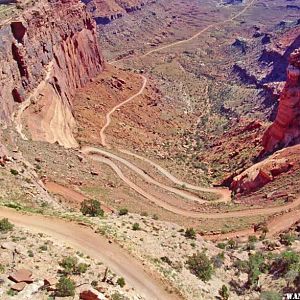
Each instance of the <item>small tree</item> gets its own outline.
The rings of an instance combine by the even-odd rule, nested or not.
[[[206,281],[210,280],[213,272],[213,268],[212,264],[210,260],[205,253],[206,252],[196,252],[198,253],[192,255],[188,257],[187,264],[190,271],[199,278],[204,281]]]
[[[187,228],[185,232],[185,237],[189,239],[195,239],[196,237],[196,233],[194,229],[195,228]]]
[[[7,232],[13,230],[14,225],[12,223],[11,224],[7,218],[4,218],[0,220],[0,232],[6,233]]]
[[[60,278],[59,281],[56,285],[56,293],[55,291],[56,296],[61,297],[70,297],[75,295],[75,282],[69,278],[64,276]]]
[[[87,199],[89,200],[85,200],[81,203],[81,207],[80,211],[81,211],[83,215],[87,215],[93,217],[100,216],[104,216],[104,212],[101,208],[100,202],[97,200],[91,199]]]
[[[219,294],[222,300],[228,300],[229,298],[229,291],[226,285],[223,285],[221,289],[219,290]]]

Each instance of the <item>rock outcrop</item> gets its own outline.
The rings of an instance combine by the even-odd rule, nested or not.
[[[32,104],[36,103],[40,104],[40,109],[29,116],[30,121],[28,126],[33,139],[59,143],[67,147],[76,146],[76,142],[72,135],[75,124],[72,112],[72,98],[77,88],[80,88],[103,69],[103,61],[98,43],[95,22],[86,11],[85,5],[78,0],[66,0],[52,1],[41,1],[23,12],[15,19],[9,20],[0,27],[0,121],[10,122],[13,114],[18,131],[22,132],[22,120],[21,115]]]
[[[144,7],[145,1],[143,0],[81,0],[87,5],[87,9],[92,15],[98,24],[104,25],[109,23],[114,20],[123,17],[127,13],[135,11],[140,10],[143,5]]]
[[[230,189],[236,193],[245,194],[256,191],[268,183],[272,181],[279,175],[290,170],[293,166],[293,164],[288,158],[278,157],[278,155],[275,155],[261,162],[254,165],[235,177],[234,177],[230,187]]]
[[[263,148],[264,146],[263,154],[271,153],[277,150],[290,145],[296,144],[300,142],[300,49],[296,49],[290,56],[289,63],[287,70],[287,80],[280,97],[280,101],[278,111],[275,121],[268,129],[265,133],[263,139]]]

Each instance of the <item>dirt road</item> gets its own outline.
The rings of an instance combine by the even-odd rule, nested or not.
[[[0,216],[7,218],[16,225],[37,233],[44,233],[77,249],[92,257],[101,261],[119,275],[124,277],[129,286],[134,287],[137,292],[142,295],[148,300],[178,300],[183,298],[176,295],[166,292],[164,284],[146,271],[142,264],[136,260],[123,249],[115,243],[108,243],[107,239],[96,233],[91,229],[80,225],[55,218],[37,215],[25,214],[4,208],[0,208]]]
[[[192,37],[178,41],[165,45],[149,51],[142,55],[140,55],[141,58],[146,57],[154,53],[159,52],[162,50],[168,49],[179,45],[187,43],[195,39],[201,35],[202,34],[209,30],[233,21],[242,15],[250,8],[251,8],[256,0],[251,0],[245,7],[245,8],[238,13],[232,17],[226,20],[209,25],[196,33]],[[127,60],[132,58],[132,56],[128,56],[130,57],[125,57],[121,59],[112,61],[108,63],[113,64],[122,61]]]
[[[82,152],[87,155],[92,159],[106,164],[112,168],[120,179],[124,181],[128,186],[150,201],[163,208],[176,214],[181,215],[186,217],[206,219],[205,218],[215,219],[232,218],[248,217],[260,215],[267,215],[274,214],[290,210],[297,208],[300,204],[300,196],[294,201],[281,206],[266,208],[249,209],[245,210],[228,212],[212,213],[208,213],[196,212],[187,210],[171,205],[160,199],[152,195],[138,186],[125,176],[119,167],[110,159],[103,157],[104,156],[115,159],[123,163],[123,159],[106,151],[97,148],[91,147],[83,147]],[[138,169],[134,171],[139,175],[143,175],[144,179],[146,177],[142,170]],[[127,163],[131,163],[124,160]],[[99,156],[99,154],[103,156]],[[163,199],[163,193],[162,196]]]
[[[143,81],[141,89],[135,94],[124,101],[117,105],[110,111],[106,114],[106,122],[100,132],[101,142],[104,147],[109,147],[108,143],[106,141],[106,136],[105,132],[106,128],[110,125],[111,121],[111,115],[118,109],[127,103],[131,101],[143,93],[145,88],[147,84],[147,79],[145,76],[141,75],[140,75]]]

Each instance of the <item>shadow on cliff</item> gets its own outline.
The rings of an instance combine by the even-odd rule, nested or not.
[[[276,52],[272,52],[264,51],[259,60],[261,62],[268,62],[268,63],[272,62],[274,67],[271,73],[267,75],[263,80],[262,78],[261,84],[270,83],[270,82],[279,81],[285,81],[286,79],[286,70],[288,66],[288,59],[291,53],[296,49],[300,47],[300,36],[298,36],[294,41],[286,50],[284,54],[282,55]]]

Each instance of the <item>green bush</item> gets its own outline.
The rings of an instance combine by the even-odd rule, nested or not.
[[[291,251],[286,251],[281,254],[275,261],[272,267],[272,271],[275,273],[279,273],[284,275],[288,273],[289,271],[294,270],[300,272],[300,255],[294,251],[290,250]]]
[[[56,285],[56,293],[55,291],[56,296],[61,297],[70,297],[75,296],[75,282],[69,278],[64,276],[60,278],[58,283]]]
[[[59,264],[60,266],[64,268],[63,273],[68,275],[71,274],[79,275],[86,272],[88,268],[88,265],[84,263],[79,263],[78,265],[78,259],[75,257],[74,257],[68,256],[70,257],[65,257]]]
[[[191,239],[195,239],[196,237],[196,233],[194,229],[195,228],[187,228],[185,232],[185,237]]]
[[[128,213],[128,209],[126,208],[121,208],[119,211],[119,216],[127,215]]]
[[[221,289],[219,290],[219,294],[222,300],[228,300],[229,298],[229,291],[226,285],[223,285]]]
[[[250,254],[248,265],[249,263],[248,282],[249,286],[253,286],[256,287],[259,279],[260,274],[264,271],[264,256],[259,252],[256,253],[251,255]]]
[[[88,268],[88,265],[84,263],[79,263],[76,267],[74,273],[77,274],[81,274],[86,272]]]
[[[14,226],[12,223],[11,224],[7,218],[4,218],[0,220],[0,232],[7,233],[5,232],[12,231]]]
[[[100,202],[98,200],[88,199],[89,200],[85,200],[81,203],[81,207],[80,211],[81,211],[83,215],[87,215],[93,217],[100,216],[104,216],[104,212],[101,208]]]
[[[122,286],[122,288],[126,285],[125,280],[123,277],[119,277],[121,278],[118,278],[117,283],[121,288]]]
[[[79,260],[75,257],[68,256],[68,257],[63,258],[63,259],[59,264],[63,269],[64,267],[64,273],[67,274],[73,274],[75,272],[78,261]]]
[[[134,223],[132,227],[132,230],[136,231],[141,229],[139,223]]]
[[[198,253],[192,255],[188,257],[187,263],[188,267],[192,274],[196,275],[199,278],[204,281],[206,281],[210,280],[213,272],[213,268],[212,264],[210,260],[204,252],[196,252]]]
[[[235,261],[233,265],[233,266],[237,268],[239,272],[243,272],[245,273],[249,272],[249,266],[248,261],[243,260],[239,260],[239,259]]]
[[[221,242],[217,244],[217,247],[224,250],[225,248],[226,250],[226,244],[222,242]]]

